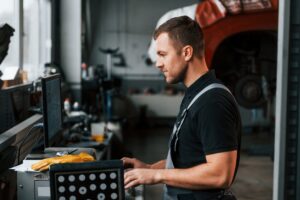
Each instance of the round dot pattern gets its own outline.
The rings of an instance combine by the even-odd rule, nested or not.
[[[79,171],[66,174],[58,174],[55,176],[57,188],[57,195],[56,199],[63,200],[89,199],[120,199],[120,190],[118,182],[122,180],[118,177],[120,174],[117,170],[113,171],[114,170],[98,171],[100,172],[95,171],[85,172]]]
[[[85,175],[81,174],[80,176],[79,174],[79,180],[81,181],[85,181],[86,178]]]

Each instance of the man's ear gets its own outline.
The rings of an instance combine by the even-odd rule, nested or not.
[[[193,53],[193,47],[189,45],[185,46],[184,46],[182,50],[182,51],[185,61],[190,61],[192,57]]]

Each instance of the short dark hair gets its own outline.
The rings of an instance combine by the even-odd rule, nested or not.
[[[198,23],[187,16],[182,16],[178,17],[175,17],[170,19],[158,27],[155,31],[152,37],[156,40],[160,34],[165,33],[167,33],[170,38],[175,42],[176,46],[174,47],[178,49],[178,50],[187,45],[191,45],[192,46],[194,51],[194,55],[199,58],[203,58],[204,54],[204,43],[203,32],[201,28]]]

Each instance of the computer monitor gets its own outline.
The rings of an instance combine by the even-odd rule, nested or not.
[[[14,126],[0,135],[0,178],[1,180],[1,174],[4,170],[8,169],[16,164],[19,164],[32,150],[37,141],[43,136],[41,129],[36,128],[32,128],[42,121],[42,115],[36,114],[19,123]]]
[[[61,78],[60,74],[54,74],[56,75],[51,75],[43,78],[41,79],[42,89],[42,100],[44,131],[45,136],[43,137],[45,138],[44,142],[45,148],[53,146],[53,145],[58,139],[60,135],[60,131],[62,127],[62,114],[61,91]]]
[[[31,116],[32,116],[32,114],[29,110],[29,109],[31,105],[31,97],[30,99],[32,88],[32,84],[19,84],[21,85],[11,86],[7,88],[1,89],[0,90],[0,134],[6,131]]]

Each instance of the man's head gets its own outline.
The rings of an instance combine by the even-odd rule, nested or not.
[[[201,59],[204,55],[204,42],[202,29],[200,27],[198,23],[187,16],[179,16],[181,17],[176,17],[169,20],[164,23],[155,30],[154,35],[154,39],[156,40],[159,36],[159,35],[163,33],[167,33],[170,38],[174,43],[175,49],[176,47],[179,52],[184,46],[189,45],[193,47],[193,55]]]
[[[204,48],[203,33],[199,25],[193,20],[186,16],[182,16],[173,18],[167,21],[155,30],[154,34],[154,38],[156,42],[157,58],[156,66],[163,72],[166,77],[166,81],[169,83],[176,83],[182,81],[184,81],[188,64],[190,62],[194,59],[202,60],[204,57]]]

